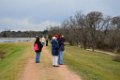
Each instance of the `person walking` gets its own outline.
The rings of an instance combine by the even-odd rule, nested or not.
[[[52,52],[53,60],[53,67],[59,67],[58,62],[58,47],[59,49],[58,40],[57,42],[58,35],[56,33],[52,38],[51,42],[52,46],[51,44],[52,48]]]
[[[44,35],[41,40],[42,45],[44,46],[45,42],[45,40]]]
[[[48,35],[46,35],[46,46],[48,46]]]
[[[43,46],[39,40],[39,38],[40,37],[36,36],[36,41],[34,43],[34,51],[36,52],[36,56],[35,61],[36,63],[40,63],[40,56]]]
[[[65,40],[63,35],[59,37],[58,40],[59,46],[59,50],[58,61],[59,65],[63,65],[63,55],[64,51],[65,47],[64,49],[64,44]]]

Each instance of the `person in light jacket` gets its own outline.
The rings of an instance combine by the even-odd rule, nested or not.
[[[42,45],[44,46],[45,42],[45,40],[44,35],[41,40]]]

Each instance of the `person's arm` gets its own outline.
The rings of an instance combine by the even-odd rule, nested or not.
[[[39,43],[38,45],[41,50],[43,47],[43,45],[39,42]]]

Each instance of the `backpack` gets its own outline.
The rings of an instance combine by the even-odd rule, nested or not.
[[[39,49],[37,42],[34,46],[34,51],[40,50]]]

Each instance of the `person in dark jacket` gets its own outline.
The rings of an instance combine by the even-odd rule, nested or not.
[[[51,42],[52,46],[51,44],[52,48],[53,63],[53,67],[59,67],[58,62],[58,49],[59,47],[57,39],[57,35],[54,35],[54,38],[53,36]]]
[[[46,35],[46,46],[48,46],[48,35]]]
[[[38,50],[35,50],[36,54],[36,61],[35,59],[36,63],[40,63],[40,54],[42,50],[43,45],[41,43],[39,40],[39,39],[38,35],[36,38],[36,42],[35,40],[34,47],[37,43],[38,47]]]
[[[59,49],[58,62],[60,65],[63,65],[63,58],[64,48],[64,44],[65,40],[63,35],[61,35],[61,37],[60,35],[58,39]]]

